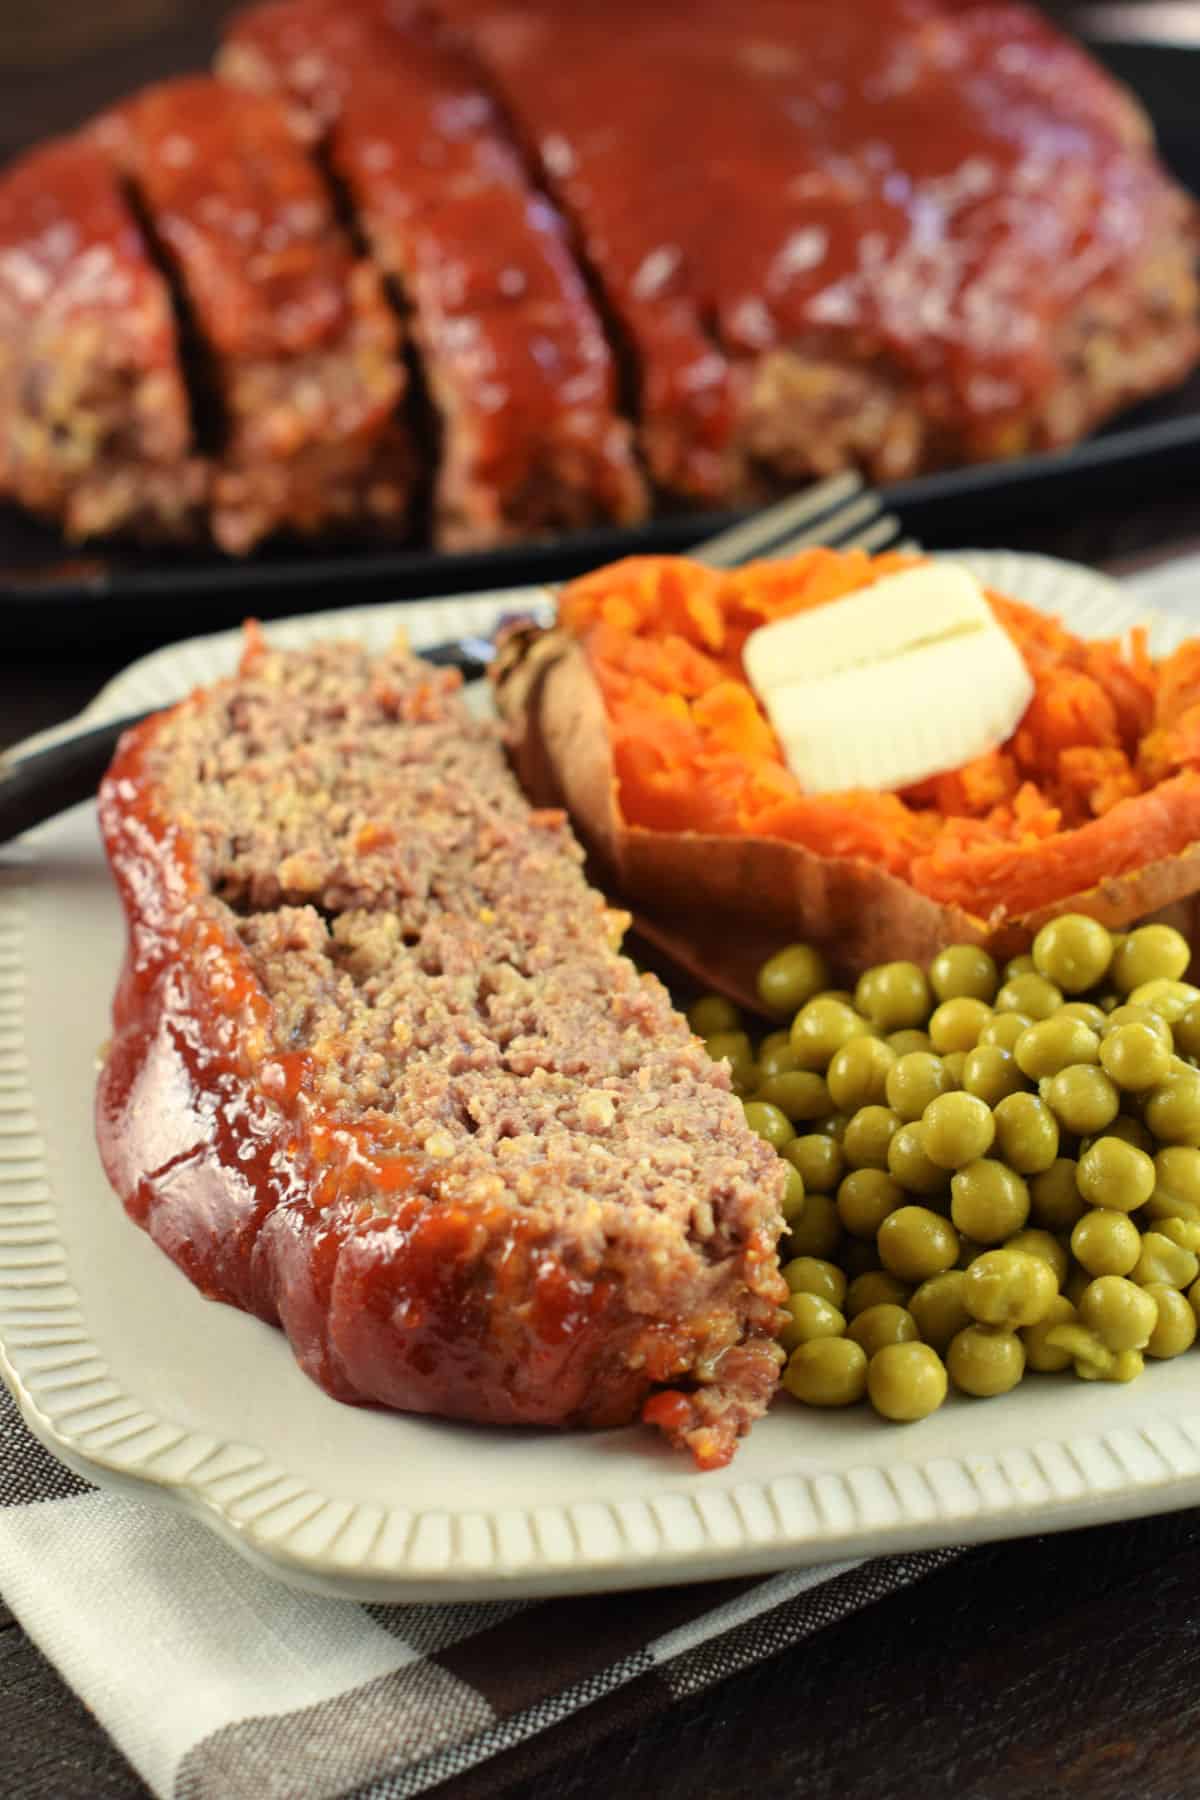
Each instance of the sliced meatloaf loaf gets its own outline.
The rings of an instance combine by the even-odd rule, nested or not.
[[[252,641],[240,673],[125,736],[101,794],[102,829],[129,920],[129,953],[115,1004],[115,1034],[98,1094],[98,1133],[107,1172],[130,1212],[206,1293],[283,1325],[305,1370],[338,1398],[495,1423],[617,1425],[645,1412],[705,1467],[723,1463],[777,1385],[781,1163],[746,1127],[724,1065],[713,1065],[654,977],[639,974],[616,948],[624,923],[584,881],[580,852],[561,813],[530,811],[508,771],[494,727],[470,721],[451,675],[400,654],[374,662],[352,645],[282,655]]]
[[[433,28],[407,19],[387,0],[272,0],[237,19],[220,64],[231,80],[289,96],[311,136],[329,128],[328,153],[378,263],[395,280],[406,303],[438,424],[440,455],[434,490],[435,534],[445,547],[467,548],[602,522],[632,522],[645,514],[647,497],[632,454],[630,427],[617,415],[613,358],[554,207],[533,189],[475,68]]]
[[[177,271],[182,296],[204,349],[220,410],[222,447],[212,487],[212,530],[223,548],[241,553],[272,532],[383,528],[397,536],[405,522],[413,454],[395,412],[404,388],[398,327],[372,265],[355,258],[315,165],[293,135],[283,108],[267,98],[238,94],[210,77],[170,81],[147,89],[98,123],[93,135],[135,183],[161,245]]]
[[[73,539],[111,532],[183,538],[196,527],[206,480],[202,463],[191,454],[191,429],[169,297],[107,159],[83,140],[67,139],[48,144],[17,162],[0,179],[0,493],[61,524]]]
[[[1155,159],[1141,112],[1098,66],[1029,7],[940,0],[741,0],[646,6],[634,0],[442,0],[488,69],[577,235],[640,364],[643,445],[662,486],[700,500],[730,499],[853,461],[883,481],[947,461],[985,459],[1068,443],[1123,403],[1178,380],[1197,358],[1196,212]]]

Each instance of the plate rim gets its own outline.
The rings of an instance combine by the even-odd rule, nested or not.
[[[779,1475],[706,1491],[701,1474],[685,1490],[656,1488],[654,1462],[647,1458],[644,1497],[541,1503],[533,1493],[523,1507],[443,1506],[419,1510],[324,1495],[259,1447],[204,1437],[153,1408],[113,1378],[71,1278],[69,1230],[63,1230],[26,1047],[24,903],[50,823],[0,858],[0,1295],[0,1371],[32,1433],[70,1469],[98,1485],[180,1506],[264,1570],[309,1590],[358,1600],[413,1601],[569,1593],[759,1573],[788,1566],[1073,1526],[1200,1502],[1200,1407],[1075,1437],[1065,1408],[1063,1438],[1045,1436],[989,1457],[934,1456],[915,1460],[881,1458],[842,1470]],[[1074,582],[1106,616],[1117,601],[1128,616],[1148,616],[1116,583],[1079,566],[1013,552],[961,553],[978,570],[1024,567],[1030,584]],[[121,712],[130,677],[160,674],[176,646],[135,662],[102,691],[80,720]],[[473,623],[496,596],[432,602],[427,630],[404,602],[394,610],[427,643],[442,630],[454,607],[470,606]],[[267,626],[268,635],[314,637],[356,621],[356,613],[338,610]],[[388,631],[387,609],[370,608],[376,642]],[[237,633],[191,641],[228,650]],[[33,1309],[37,1324],[13,1324],[11,1314]]]

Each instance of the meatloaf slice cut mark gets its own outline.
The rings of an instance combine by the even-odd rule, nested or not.
[[[216,358],[197,321],[195,311],[179,265],[159,235],[156,222],[147,209],[140,189],[125,173],[118,173],[121,189],[146,243],[147,252],[166,286],[175,323],[181,373],[185,386],[196,447],[210,465],[220,457],[231,432]]]
[[[373,0],[350,9],[333,0],[276,0],[236,20],[219,65],[230,80],[286,96],[313,138],[325,133],[330,165],[349,196],[379,265],[395,281],[405,304],[439,427],[440,459],[433,496],[434,535],[445,548],[472,548],[607,522],[631,523],[645,515],[647,500],[628,423],[620,416],[614,360],[558,212],[530,184],[521,158],[473,64],[453,47],[440,29]]]
[[[101,795],[102,828],[131,929],[96,1116],[106,1169],[133,1216],[206,1292],[283,1325],[304,1368],[340,1398],[499,1423],[620,1425],[643,1412],[707,1467],[722,1464],[777,1387],[781,1162],[747,1127],[724,1065],[713,1064],[655,978],[641,976],[616,948],[623,922],[584,881],[582,853],[562,815],[530,810],[507,769],[498,729],[469,719],[452,676],[398,655],[374,662],[353,645],[325,645],[301,654],[272,653],[255,642],[240,674],[127,735]],[[238,917],[214,893],[221,882],[276,902]],[[330,914],[286,895],[304,890]]]
[[[73,540],[106,534],[186,540],[198,530],[208,474],[196,451],[170,298],[143,234],[106,159],[82,137],[51,142],[19,160],[0,176],[0,491],[61,525]]]
[[[396,323],[371,264],[354,258],[311,157],[292,133],[283,109],[267,98],[239,93],[207,76],[167,82],[145,90],[98,122],[93,136],[134,184],[159,240],[172,259],[217,375],[227,432],[212,485],[212,530],[224,549],[241,554],[272,533],[379,531],[395,537],[405,530],[413,457],[409,435],[396,414],[404,392]]]
[[[439,0],[438,8],[466,32],[529,140],[643,358],[643,448],[663,484],[731,500],[753,494],[763,473],[777,485],[855,461],[883,481],[946,462],[1007,456],[1071,442],[1123,403],[1173,383],[1198,357],[1195,208],[1155,160],[1138,108],[1087,55],[1027,6],[963,7],[946,0],[874,0],[832,9],[814,0],[703,0],[692,9],[556,5],[553,0]],[[688,334],[715,344],[712,386],[679,350]]]

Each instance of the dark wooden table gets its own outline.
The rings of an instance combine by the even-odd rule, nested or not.
[[[1040,1800],[1053,1793],[1096,1800],[1185,1800],[1200,1793],[1200,1511],[974,1550],[952,1568],[676,1709],[629,1738],[603,1745],[580,1765],[548,1768],[537,1781],[510,1790],[512,1800],[611,1800],[612,1795],[694,1800],[696,1796],[869,1796],[876,1800]],[[142,79],[202,63],[226,0],[115,0],[95,9],[67,0],[9,0],[0,10],[0,159],[33,136],[64,127]],[[0,1603],[0,1793],[8,1800],[133,1800],[147,1790]],[[1195,540],[1200,532],[1200,470],[1195,484],[1150,497],[1133,486],[1118,506],[1107,500],[1101,516],[1006,521],[1002,541],[1117,568]],[[0,745],[74,713],[139,646],[101,652],[73,643],[48,656],[16,655],[0,641]]]

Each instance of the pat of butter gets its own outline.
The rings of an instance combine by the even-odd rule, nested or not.
[[[951,562],[930,562],[885,578],[844,598],[759,628],[747,639],[742,656],[746,676],[771,722],[787,764],[807,792],[830,793],[854,789],[893,790],[960,767],[1008,739],[1033,696],[1033,683],[1013,642],[995,619],[982,588],[968,570]]]

